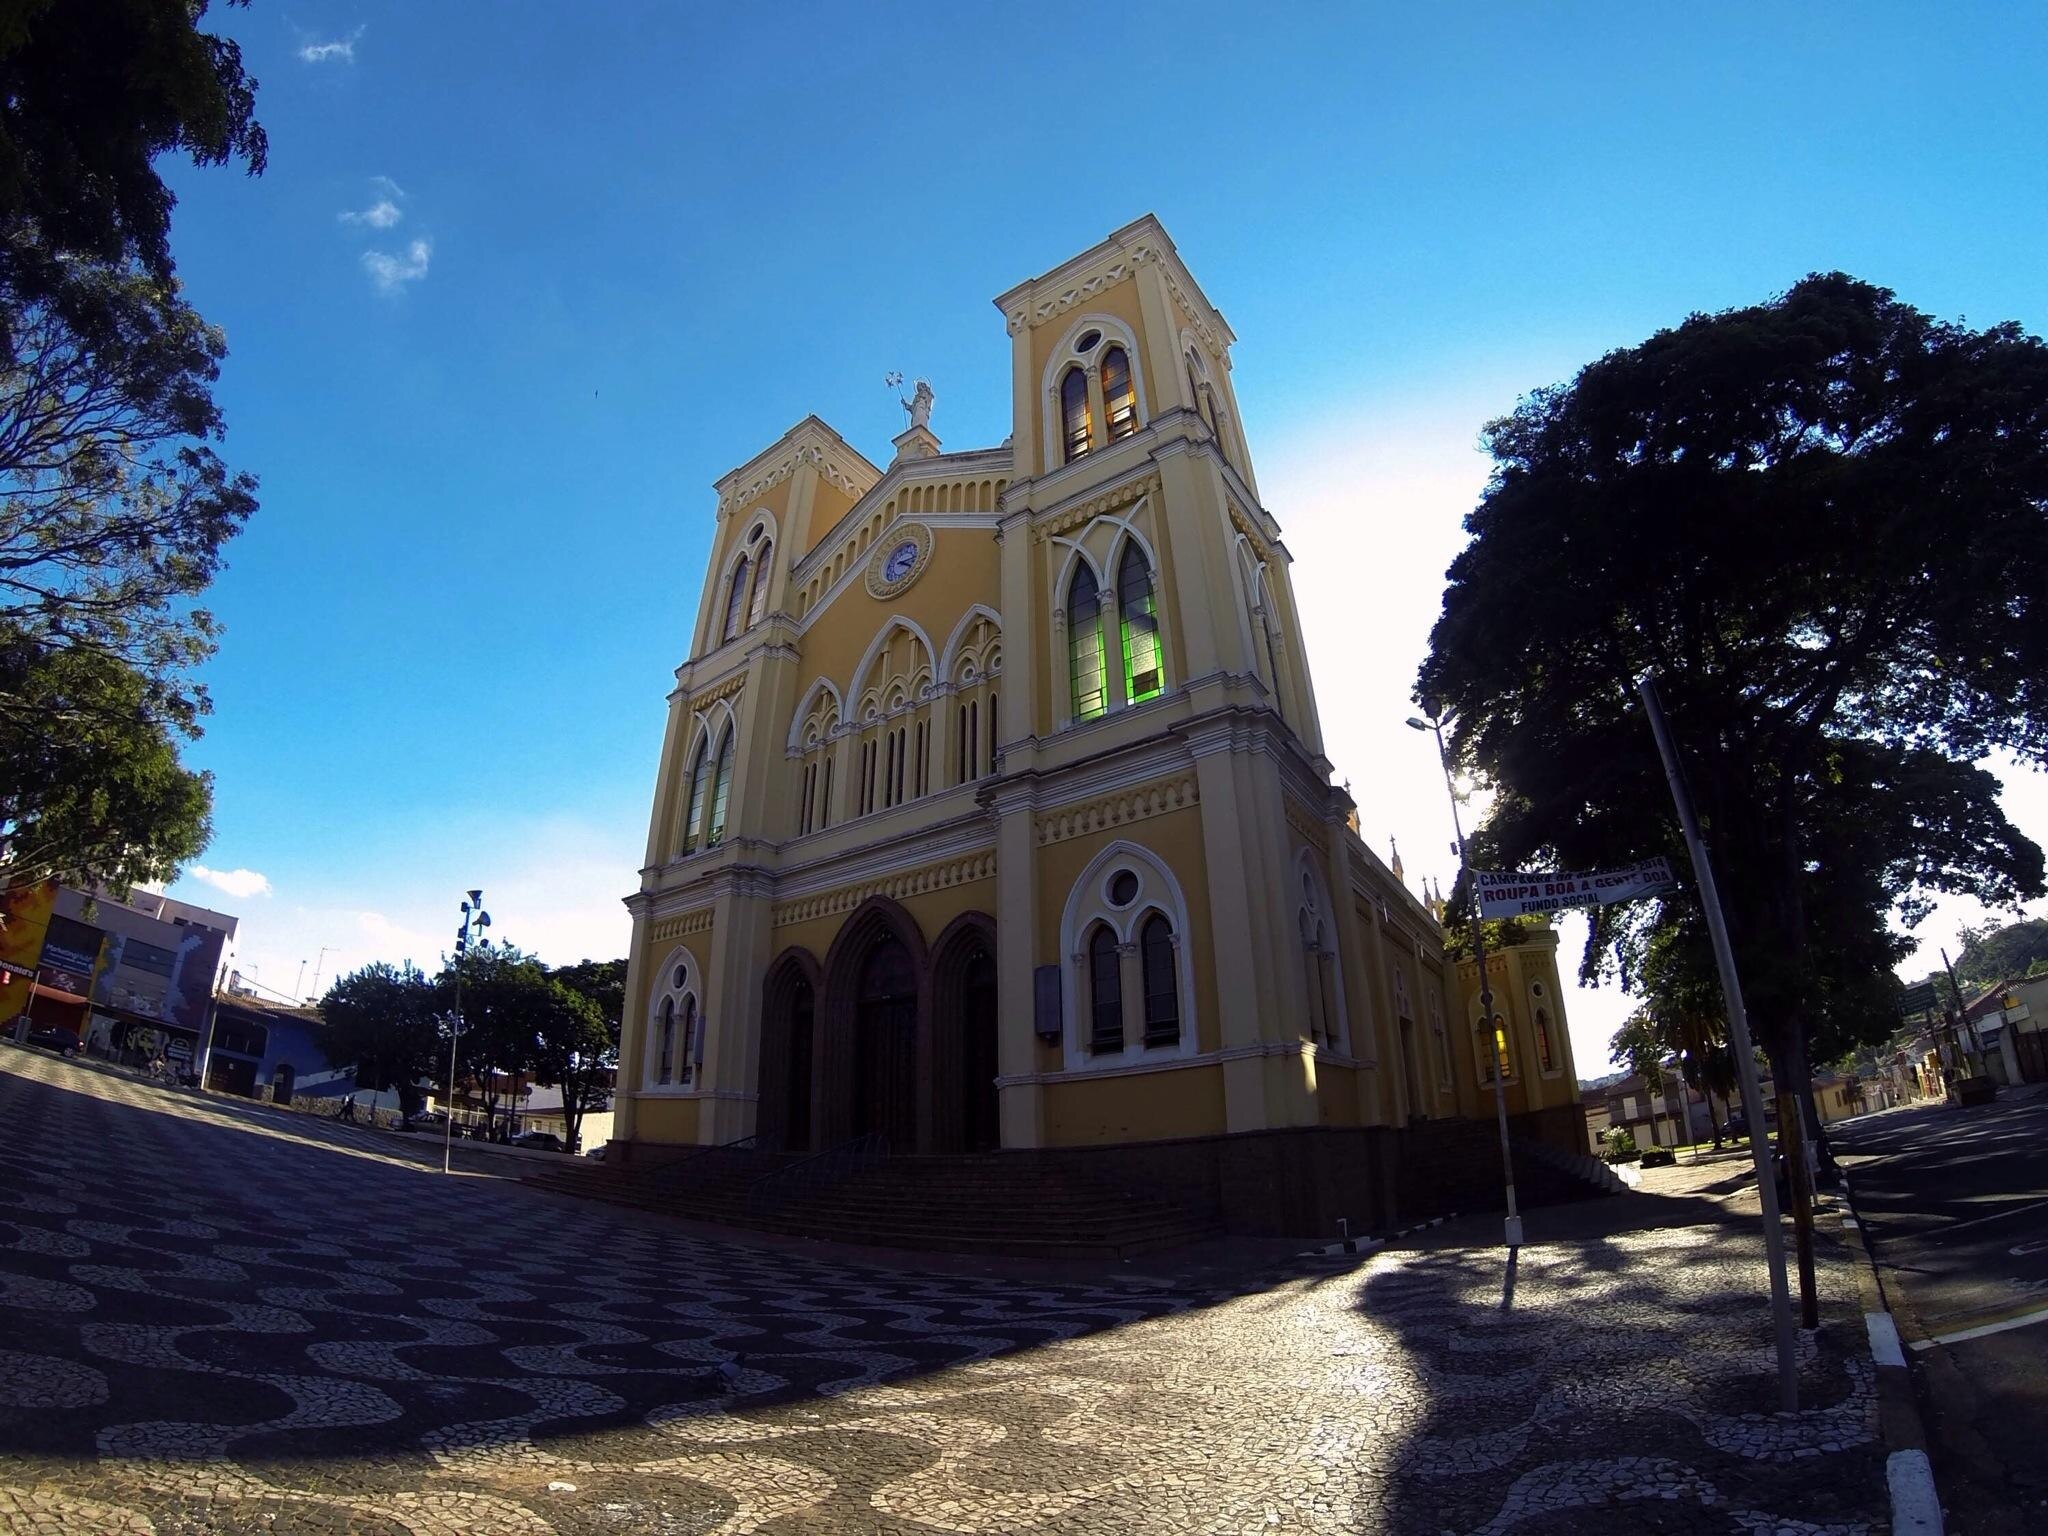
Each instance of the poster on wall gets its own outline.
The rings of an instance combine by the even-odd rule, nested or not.
[[[39,965],[39,986],[81,1000],[88,995],[105,935],[102,930],[59,914],[53,914],[49,920]]]
[[[28,1000],[31,982],[40,959],[54,905],[57,887],[54,881],[17,886],[0,891],[0,975],[6,979],[0,986],[0,1024],[11,1023],[22,1011]]]

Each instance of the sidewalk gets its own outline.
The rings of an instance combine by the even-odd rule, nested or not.
[[[1523,1521],[1543,1533],[1585,1530],[1847,1533],[1891,1529],[1878,1395],[1854,1253],[1830,1211],[1817,1226],[1815,1259],[1822,1327],[1800,1335],[1801,1412],[1769,1412],[1777,1396],[1774,1339],[1753,1169],[1741,1148],[1645,1173],[1641,1193],[1528,1212],[1511,1310],[1499,1310],[1504,1269],[1499,1214],[1461,1218],[1382,1255],[1361,1309],[1399,1328],[1409,1346],[1485,1376],[1458,1381],[1454,1399],[1433,1407],[1431,1421],[1466,1420],[1455,1455],[1446,1450],[1442,1471],[1472,1477],[1471,1504],[1444,1509],[1440,1528],[1501,1532]],[[1505,1484],[1487,1475],[1494,1465],[1519,1469]]]

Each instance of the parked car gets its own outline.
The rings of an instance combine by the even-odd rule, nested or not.
[[[76,1057],[81,1051],[81,1040],[76,1032],[60,1025],[32,1024],[26,1038],[28,1044],[55,1051],[66,1057]]]
[[[1723,1128],[1725,1138],[1744,1139],[1748,1134],[1746,1112],[1740,1109],[1736,1109],[1731,1112]],[[1767,1132],[1776,1130],[1777,1121],[1774,1101],[1766,1101],[1765,1122]]]
[[[599,1144],[585,1152],[584,1156],[590,1159],[600,1161],[605,1159],[608,1148],[608,1143],[599,1143]]]
[[[530,1130],[512,1138],[512,1146],[561,1152],[565,1149],[565,1143],[559,1135],[550,1131]]]
[[[430,1132],[436,1134],[444,1134],[446,1118],[442,1111],[427,1110],[414,1115],[402,1117],[393,1128],[405,1132]]]

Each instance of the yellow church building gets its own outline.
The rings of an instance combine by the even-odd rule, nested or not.
[[[996,299],[1008,337],[1014,431],[1002,445],[946,452],[931,427],[932,392],[920,381],[890,462],[880,467],[814,415],[716,482],[715,528],[690,653],[675,674],[633,922],[612,1156],[633,1162],[751,1138],[762,1149],[819,1151],[852,1143],[893,1156],[1079,1148],[1209,1183],[1233,1229],[1314,1232],[1427,1176],[1429,1162],[1491,1141],[1496,1056],[1519,1137],[1585,1150],[1552,933],[1488,957],[1496,1028],[1482,1024],[1473,964],[1447,961],[1436,913],[1361,841],[1350,796],[1332,783],[1280,525],[1262,499],[1231,380],[1233,333],[1150,215]]]

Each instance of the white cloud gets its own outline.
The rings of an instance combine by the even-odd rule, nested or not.
[[[353,63],[355,44],[362,36],[365,29],[360,26],[345,38],[322,42],[308,41],[298,49],[298,56],[302,61],[313,64],[325,63],[338,60],[347,63]]]
[[[256,896],[268,896],[274,893],[269,879],[260,872],[245,868],[223,871],[195,865],[185,872],[188,876],[211,885],[231,896],[244,899]]]
[[[388,198],[382,198],[366,209],[358,211],[344,211],[337,216],[344,223],[380,229],[391,228],[403,219],[403,211]]]
[[[408,195],[403,188],[388,176],[378,175],[370,177],[371,185],[378,188],[387,196],[402,199]]]
[[[395,293],[406,284],[422,279],[427,275],[431,253],[431,243],[425,239],[415,239],[409,243],[403,256],[375,251],[365,252],[362,257],[362,264],[382,293]]]

